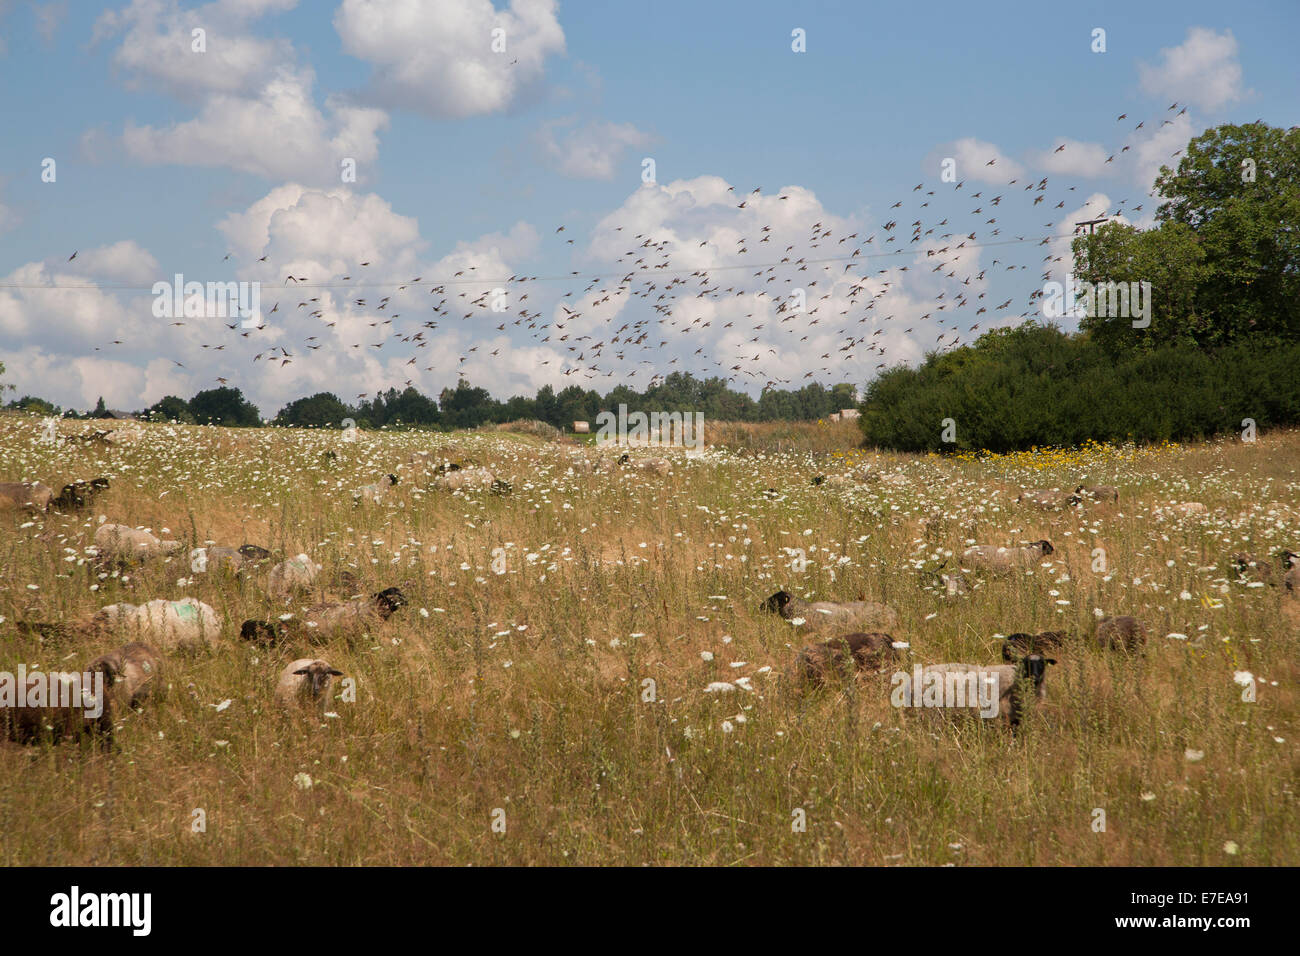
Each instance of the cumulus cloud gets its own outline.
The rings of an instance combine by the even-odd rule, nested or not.
[[[609,180],[614,178],[615,170],[628,149],[649,146],[655,138],[639,130],[633,124],[596,121],[574,127],[571,120],[547,122],[536,132],[536,139],[543,155],[549,164],[562,174],[571,178]],[[638,169],[629,173],[629,177],[640,174]]]
[[[1093,178],[1107,174],[1106,161],[1109,154],[1105,148],[1098,144],[1080,141],[1064,137],[1056,137],[1050,149],[1030,154],[1029,160],[1035,167],[1056,175],[1071,175]],[[1062,146],[1066,147],[1062,151],[1058,148]]]
[[[565,51],[565,37],[558,21],[556,0],[512,0],[506,9],[498,11],[490,0],[344,0],[333,20],[346,52],[374,66],[370,92],[382,103],[438,117],[460,118],[503,111],[523,92],[543,82],[546,58]]]
[[[349,106],[335,95],[327,98],[324,112],[318,109],[310,96],[314,76],[310,70],[282,68],[255,97],[222,92],[210,95],[196,118],[164,129],[127,125],[122,140],[129,155],[142,162],[227,167],[273,179],[287,179],[321,183],[339,180],[343,160],[354,160],[362,177],[366,166],[378,158],[378,132],[388,126],[388,115],[381,110]]]
[[[958,182],[963,180],[993,183],[1005,183],[1010,178],[1018,178],[1024,174],[1024,167],[1004,154],[995,144],[968,137],[943,145],[928,158],[925,167],[927,171],[937,170],[942,159],[950,157],[956,161],[956,175]]]
[[[1238,44],[1231,31],[1226,30],[1221,34],[1204,27],[1189,28],[1185,41],[1181,45],[1160,50],[1160,62],[1154,66],[1144,63],[1138,65],[1142,90],[1151,95],[1192,104],[1206,110],[1215,110],[1244,96],[1242,67],[1238,61]]]

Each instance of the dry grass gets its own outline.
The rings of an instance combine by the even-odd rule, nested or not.
[[[168,699],[120,720],[114,755],[77,748],[0,746],[0,862],[7,864],[889,864],[1299,864],[1296,804],[1299,604],[1271,588],[1246,588],[1226,563],[1232,552],[1297,548],[1299,433],[1266,434],[1253,447],[1236,443],[963,461],[853,453],[854,426],[714,426],[731,448],[677,461],[673,474],[570,472],[566,458],[594,452],[509,432],[365,435],[347,444],[338,433],[142,427],[136,440],[100,450],[42,443],[38,422],[0,416],[0,481],[39,478],[56,488],[72,478],[111,474],[114,484],[90,516],[0,517],[0,667],[72,668],[107,648],[73,639],[45,646],[14,629],[16,619],[74,619],[114,601],[193,595],[215,606],[227,624],[217,651],[170,660]],[[912,662],[997,660],[997,633],[1065,627],[1078,633],[1016,739],[999,727],[894,711],[884,676],[796,699],[776,679],[805,638],[757,606],[779,587],[820,598],[868,596],[897,606]],[[412,604],[363,642],[316,651],[356,681],[356,703],[335,701],[324,723],[277,714],[271,696],[280,667],[304,648],[271,651],[239,645],[242,619],[274,612],[261,584],[190,573],[187,559],[101,580],[85,554],[99,515],[195,541],[311,552],[334,588],[346,568],[369,590],[400,585]],[[392,470],[419,447],[486,464],[513,482],[512,496],[421,490],[405,479],[382,506],[354,507],[350,490]],[[986,582],[960,600],[922,588],[923,575],[972,539],[1001,545],[1047,536],[1059,550],[1032,574]],[[1019,486],[1071,486],[1082,479],[1119,485],[1121,502],[1050,514],[1013,503]],[[1142,616],[1155,633],[1146,655],[1131,661],[1087,646],[1095,609]],[[866,462],[902,472],[907,483],[809,487],[811,475],[846,473]],[[1258,701],[1246,704],[1232,675],[1246,669],[1258,678]],[[754,690],[705,694],[707,684],[745,676]],[[1169,502],[1202,500],[1206,515],[1178,516]],[[1093,572],[1095,547],[1105,548],[1109,572]],[[801,575],[789,569],[795,547],[809,559]],[[206,811],[206,831],[192,832],[193,810]],[[494,548],[505,549],[505,574],[493,571]],[[1106,811],[1106,832],[1093,831],[1096,808]],[[504,810],[505,834],[491,829],[496,809]]]

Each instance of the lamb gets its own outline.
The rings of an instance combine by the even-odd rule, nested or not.
[[[280,600],[288,600],[297,592],[310,590],[322,568],[311,560],[305,553],[301,553],[294,558],[289,559],[274,566],[269,573],[267,589],[271,597]]]
[[[1056,488],[1051,489],[1039,489],[1023,490],[1017,498],[1017,502],[1027,501],[1044,510],[1058,510],[1067,506],[1077,505],[1081,499],[1078,494],[1069,494]]]
[[[1115,486],[1105,485],[1079,485],[1075,491],[1076,496],[1087,497],[1100,501],[1118,501],[1118,490]]]
[[[998,697],[998,718],[1005,718],[1013,732],[1019,725],[1023,715],[1027,689],[1031,686],[1034,697],[1045,697],[1044,681],[1047,665],[1056,663],[1055,659],[1036,654],[1027,655],[1014,664],[987,665],[948,663],[925,666],[921,672],[921,688],[929,683],[938,688],[961,689],[962,706],[957,706],[958,699],[951,696],[952,691],[946,689],[940,699],[944,710],[954,713],[978,714],[982,711],[979,699],[981,688],[996,689]],[[892,700],[896,706],[921,707],[923,701],[914,701],[912,675],[903,674],[907,681],[900,684],[896,681]]]
[[[358,503],[365,502],[376,504],[381,503],[389,488],[398,484],[398,476],[390,473],[378,482],[362,486],[354,491],[354,501]]]
[[[0,482],[0,511],[33,511],[42,512],[47,510],[54,494],[50,488],[39,481],[29,483],[21,482]]]
[[[97,527],[93,541],[100,557],[104,561],[140,562],[175,553],[182,548],[181,542],[172,540],[161,540],[150,532],[120,524],[106,523]]]
[[[323,716],[333,678],[342,676],[342,672],[334,668],[324,660],[304,658],[291,662],[282,671],[275,692],[275,701],[287,711],[314,709],[318,715]]]
[[[1105,617],[1099,621],[1095,636],[1099,645],[1105,649],[1120,650],[1132,652],[1140,648],[1146,640],[1148,629],[1145,624],[1131,616],[1119,616],[1117,617]]]
[[[101,669],[106,675],[106,681],[127,706],[137,708],[147,699],[158,697],[162,689],[161,679],[162,663],[160,655],[149,645],[137,642],[131,642],[92,661],[89,666],[90,670]]]
[[[842,680],[849,676],[847,665],[851,657],[854,672],[860,673],[880,671],[886,662],[895,659],[898,653],[890,634],[854,632],[836,637],[822,643],[805,646],[796,656],[791,673],[796,683],[820,687],[832,674]]]
[[[60,511],[75,511],[82,510],[93,504],[95,497],[110,486],[110,481],[105,476],[88,481],[78,480],[64,486],[59,495],[52,499],[51,506]]]
[[[962,555],[962,565],[975,569],[983,569],[993,571],[1005,571],[1025,567],[1038,562],[1055,550],[1049,541],[1044,539],[1030,544],[1012,548],[997,547],[989,545],[976,545],[965,550]]]
[[[1061,631],[1049,631],[1037,634],[1017,633],[1006,636],[1001,651],[1004,662],[1014,663],[1029,654],[1047,651],[1059,651],[1065,647],[1066,633]]]
[[[361,633],[386,621],[394,612],[409,603],[399,588],[390,587],[367,598],[341,602],[322,603],[306,608],[301,619],[289,618],[273,621],[247,620],[241,626],[241,639],[263,644],[277,644],[290,637],[301,637],[310,643],[321,644],[337,637],[349,637]]]
[[[841,602],[803,602],[782,589],[769,597],[764,603],[764,609],[769,612],[779,614],[783,619],[807,624],[808,628],[813,630],[828,626],[839,628],[854,627],[869,631],[896,628],[899,622],[898,612],[882,603],[863,601]]]
[[[94,661],[86,670],[93,682],[96,673],[103,682],[99,696],[95,696],[94,684],[85,686],[85,674],[79,678],[80,688],[65,677],[61,683],[47,673],[30,673],[26,675],[22,700],[18,698],[19,687],[11,686],[12,693],[0,692],[0,737],[22,744],[34,744],[87,737],[98,742],[105,752],[111,751],[113,742],[113,701],[107,690],[111,683],[106,664]],[[45,702],[38,706],[18,706],[41,699]],[[5,677],[0,677],[0,685],[6,683]],[[58,699],[44,699],[47,694]]]
[[[149,641],[166,652],[177,650],[191,650],[209,646],[218,637],[221,627],[220,618],[212,607],[193,598],[186,597],[176,601],[158,599],[139,605],[122,603],[106,606],[91,618],[91,631],[102,634],[125,632]]]

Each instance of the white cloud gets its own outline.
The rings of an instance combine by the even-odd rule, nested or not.
[[[1179,46],[1161,49],[1161,62],[1155,66],[1144,63],[1139,65],[1141,88],[1148,94],[1189,103],[1207,110],[1213,110],[1238,100],[1244,95],[1242,69],[1238,59],[1238,44],[1230,30],[1220,34],[1204,27],[1192,27],[1188,31],[1186,40]]]
[[[360,179],[378,156],[378,131],[388,126],[388,115],[381,110],[349,106],[333,95],[326,100],[324,113],[311,101],[312,71],[281,69],[254,98],[225,92],[209,95],[198,117],[165,129],[127,125],[122,138],[128,153],[141,162],[227,167],[273,179],[323,183],[340,181],[342,160],[355,159]]]
[[[562,174],[571,178],[610,180],[628,148],[645,147],[654,141],[654,137],[639,130],[631,123],[591,122],[572,129],[570,121],[554,121],[543,125],[536,133],[536,139],[546,160]],[[639,168],[627,171],[629,179],[640,174]]]
[[[333,20],[346,52],[373,65],[372,93],[384,103],[439,117],[460,118],[505,110],[524,90],[542,83],[546,58],[565,52],[565,36],[557,20],[555,0],[511,0],[507,9],[498,12],[490,0],[344,0]],[[493,51],[493,30],[504,30],[505,51]]]
[[[1054,175],[1071,175],[1093,178],[1107,174],[1106,163],[1109,154],[1105,148],[1098,144],[1080,141],[1063,137],[1056,137],[1050,149],[1030,154],[1029,160],[1033,166]],[[1058,151],[1062,145],[1065,149]]]
[[[956,162],[956,176],[958,181],[971,181],[993,183],[1006,183],[1009,178],[1020,178],[1024,173],[1024,168],[1006,155],[994,144],[973,138],[966,137],[942,146],[927,160],[926,167],[928,171],[938,170],[941,158],[952,157]]]

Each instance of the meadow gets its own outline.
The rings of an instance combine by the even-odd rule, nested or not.
[[[250,429],[122,423],[108,448],[49,441],[38,418],[0,415],[0,480],[63,483],[107,474],[113,485],[85,514],[0,515],[0,670],[73,668],[115,645],[76,636],[38,638],[16,622],[78,620],[111,602],[195,596],[219,611],[224,631],[212,650],[167,659],[165,699],[118,715],[115,753],[75,744],[0,747],[0,863],[7,865],[645,865],[1299,865],[1300,599],[1239,578],[1230,556],[1300,548],[1300,431],[1276,431],[1191,445],[1109,446],[985,456],[892,455],[863,450],[854,423],[708,426],[709,448],[695,456],[671,449],[668,476],[607,465],[593,474],[573,464],[602,457],[598,448],[518,428],[449,433]],[[1072,637],[1016,736],[996,721],[958,721],[891,708],[887,673],[797,694],[785,675],[807,636],[760,605],[779,588],[813,599],[876,599],[899,610],[904,671],[914,663],[998,661],[1001,634],[1064,628]],[[321,593],[339,598],[397,585],[411,603],[359,643],[271,649],[240,643],[240,621],[294,611],[267,598],[264,577],[194,572],[188,549],[250,542],[289,556],[305,551],[324,567]],[[355,680],[355,701],[334,700],[325,719],[279,713],[271,696],[280,668],[306,650]],[[933,578],[972,542],[1006,545],[1047,538],[1057,551],[1025,573],[981,580],[968,595],[949,597]],[[185,541],[185,554],[126,571],[99,570],[89,547],[101,517]],[[511,482],[511,494],[431,489],[399,469],[415,451],[488,467]],[[1118,485],[1119,501],[1046,512],[1014,501],[1021,487],[1072,487],[1083,482]],[[1152,628],[1144,654],[1107,653],[1088,641],[1100,614],[1135,614]],[[392,471],[403,477],[381,504],[355,504],[352,490]],[[824,481],[866,467],[900,476],[886,482]],[[1181,514],[1174,504],[1202,501],[1205,514]]]

